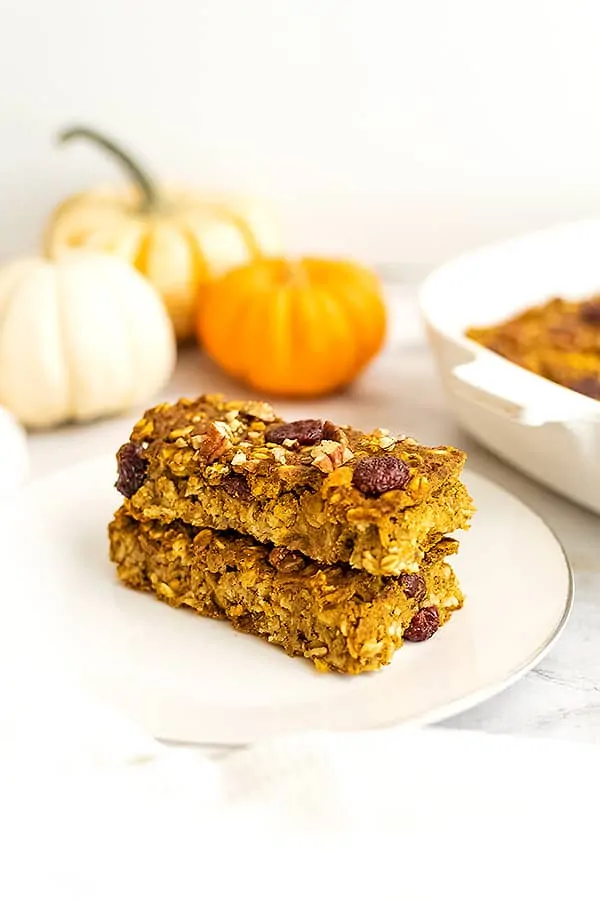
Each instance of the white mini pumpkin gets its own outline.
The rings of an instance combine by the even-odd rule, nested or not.
[[[84,421],[118,413],[146,400],[164,385],[172,372],[175,360],[175,343],[173,329],[159,295],[149,282],[127,263],[115,257],[72,250],[55,261],[39,258],[17,260],[0,269],[0,403],[8,408],[22,424],[31,428],[49,427],[68,421]]]

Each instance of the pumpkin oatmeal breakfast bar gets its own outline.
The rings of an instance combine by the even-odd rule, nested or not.
[[[289,655],[307,657],[319,670],[355,674],[376,670],[387,664],[404,641],[421,641],[430,638],[463,603],[463,595],[446,557],[456,552],[456,540],[441,539],[424,558],[419,573],[405,573],[396,577],[375,576],[345,565],[321,565],[295,552],[258,543],[249,537],[195,528],[177,521],[165,524],[155,520],[137,520],[128,514],[127,504],[120,508],[109,526],[110,554],[122,582],[132,588],[153,592],[157,598],[175,607],[186,606],[207,617],[226,620],[238,630],[256,635],[284,649]]]
[[[148,411],[134,427],[130,440],[118,450],[118,490],[127,498],[126,508],[135,517],[168,523],[177,520],[198,528],[240,532],[262,542],[289,549],[326,564],[345,563],[374,575],[391,575],[417,571],[426,553],[443,535],[468,526],[473,510],[472,501],[460,478],[466,454],[452,447],[425,447],[405,436],[395,437],[382,429],[367,433],[314,418],[284,423],[267,403],[256,401],[225,401],[221,396],[202,396],[198,399],[160,405]]]
[[[469,329],[466,334],[471,339],[526,369],[559,384],[600,401],[600,296],[583,301],[575,302],[557,298],[535,307],[530,308],[507,321],[493,326]]]

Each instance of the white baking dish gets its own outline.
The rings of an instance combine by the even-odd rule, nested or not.
[[[518,367],[463,337],[468,326],[492,324],[556,295],[579,300],[600,290],[600,218],[548,229],[484,248],[442,266],[428,277],[421,289],[421,305],[430,341],[452,410],[462,426],[488,448],[529,475],[580,504],[600,513],[600,402],[560,386]]]

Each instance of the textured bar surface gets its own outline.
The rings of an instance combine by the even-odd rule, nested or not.
[[[308,657],[319,670],[355,674],[375,670],[389,663],[408,632],[408,639],[421,640],[430,637],[464,601],[455,576],[445,557],[456,552],[457,544],[451,539],[440,540],[428,555],[418,575],[410,574],[385,578],[342,566],[321,565],[292,552],[259,544],[247,537],[196,529],[179,522],[136,521],[122,507],[109,526],[111,560],[115,561],[120,579],[129,587],[150,591],[172,606],[187,606],[208,617],[228,620],[236,629],[259,636],[283,648],[288,654]]]
[[[466,336],[509,360],[547,379],[600,401],[600,296],[582,302],[576,302],[555,298],[542,305],[530,308],[507,321],[487,327],[469,329]]]
[[[221,397],[209,396],[162,405],[148,411],[133,429],[130,442],[119,450],[120,467],[119,488],[128,499],[129,509],[135,517],[168,521],[181,520],[196,527],[239,531],[261,542],[296,550],[322,563],[345,563],[373,574],[393,575],[417,570],[425,553],[443,535],[468,526],[473,510],[472,499],[459,479],[466,455],[453,447],[424,448],[410,438],[393,436],[381,430],[368,434],[320,420],[283,423],[268,404],[257,401],[224,402]]]

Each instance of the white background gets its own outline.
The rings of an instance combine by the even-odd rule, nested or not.
[[[104,0],[96,5],[82,0],[0,0],[0,257],[35,246],[47,211],[67,192],[113,176],[114,168],[88,147],[55,148],[52,137],[58,127],[78,120],[104,127],[143,152],[155,171],[215,188],[257,191],[279,204],[290,249],[356,254],[372,262],[433,263],[463,248],[530,227],[600,212],[600,4],[595,0],[183,0]]]

